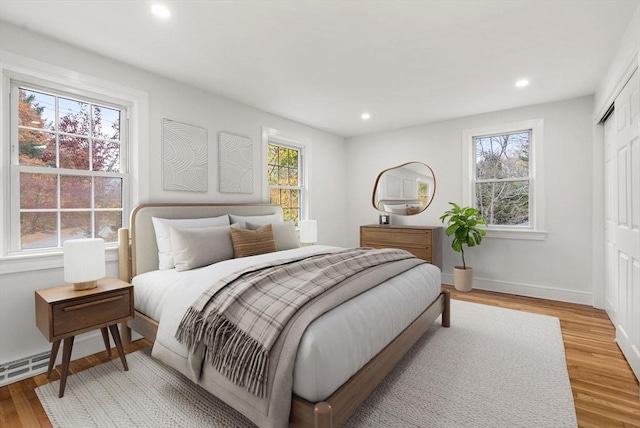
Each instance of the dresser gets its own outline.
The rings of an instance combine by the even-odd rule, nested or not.
[[[442,269],[442,227],[418,226],[386,225],[366,225],[360,227],[360,246],[364,247],[381,248],[397,248],[407,250],[417,257],[425,260]]]

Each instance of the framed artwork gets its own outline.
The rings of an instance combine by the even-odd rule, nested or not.
[[[162,119],[162,172],[163,190],[177,191],[208,192],[208,146],[207,129],[167,119]]]
[[[223,193],[253,193],[253,143],[251,137],[237,135],[225,132],[219,132],[219,190]]]

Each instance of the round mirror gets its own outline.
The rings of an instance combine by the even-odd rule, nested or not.
[[[432,202],[436,189],[436,180],[432,169],[426,164],[419,162],[410,162],[382,171],[377,177],[373,191],[372,204],[377,210],[391,214],[406,215],[418,214],[425,210]]]

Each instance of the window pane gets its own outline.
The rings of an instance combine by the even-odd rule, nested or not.
[[[94,177],[95,190],[94,188],[95,196],[95,208],[122,208],[122,179],[118,178],[114,178]]]
[[[59,132],[88,136],[90,128],[89,109],[89,105],[90,104],[60,97],[59,100]]]
[[[289,208],[291,205],[291,191],[289,190],[281,189],[280,192],[280,205],[284,208]]]
[[[276,185],[278,184],[277,177],[278,168],[275,166],[268,166],[268,184],[271,185]]]
[[[291,209],[290,212],[290,220],[293,220],[294,224],[297,226],[299,222],[300,216],[300,209]]]
[[[298,186],[298,170],[296,169],[289,169],[289,185],[294,186]]]
[[[68,239],[72,239],[91,238],[91,213],[88,211],[84,212],[61,212],[61,241],[63,242]]]
[[[280,205],[280,190],[278,189],[270,189],[270,203]]]
[[[278,147],[270,144],[268,146],[268,164],[271,165],[277,165],[278,161]]]
[[[118,172],[120,168],[120,147],[119,143],[97,140],[93,140],[93,170],[97,171]]]
[[[107,242],[117,242],[118,238],[117,233],[119,228],[122,227],[122,212],[118,211],[111,211],[107,212],[95,212],[95,237],[104,239]]]
[[[119,140],[120,132],[120,111],[101,106],[93,105],[92,108],[92,117],[93,121],[92,125],[92,136],[94,137],[113,140]]]
[[[79,176],[60,176],[60,184],[61,208],[91,208],[91,177]]]
[[[20,129],[18,132],[19,156],[19,165],[36,166],[56,167],[56,143],[55,134],[47,132],[35,131]]]
[[[35,128],[40,128],[50,130],[54,130],[55,126],[55,97],[47,94],[23,89],[19,89],[19,106],[18,125]]]
[[[21,229],[21,249],[29,249],[55,247],[58,245],[57,227],[57,214],[54,212],[22,212],[20,215]]]
[[[298,208],[299,206],[299,201],[300,191],[298,190],[293,190],[291,196],[291,203],[292,207],[294,207]]]
[[[530,131],[516,133],[474,138],[476,154],[476,179],[484,179],[520,178],[529,176],[529,153]]]
[[[60,168],[72,169],[89,170],[89,142],[88,138],[73,137],[60,135],[59,139],[60,151]]]
[[[287,166],[288,164],[288,149],[283,147],[279,147],[278,164],[280,166]]]
[[[299,153],[298,150],[293,149],[289,149],[289,159],[288,164],[293,168],[298,168],[298,157]]]
[[[279,167],[278,178],[278,184],[284,186],[288,185],[288,168],[284,167]]]
[[[418,198],[423,206],[426,206],[428,203],[429,188],[429,184],[424,182],[419,181],[418,184]]]
[[[511,181],[509,182],[476,183],[476,204],[482,215],[486,217],[488,225],[504,225],[529,227],[529,181]]]
[[[57,184],[58,176],[53,174],[20,173],[20,209],[57,209]]]

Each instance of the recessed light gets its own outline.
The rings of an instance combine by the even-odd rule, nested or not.
[[[371,117],[369,113],[363,113],[361,116],[361,117],[363,120],[367,120]]]
[[[169,9],[165,6],[160,4],[154,4],[151,8],[153,14],[160,18],[166,18],[170,17],[171,13]]]
[[[529,80],[525,79],[520,79],[522,80],[518,80],[515,84],[516,87],[524,87],[528,85],[529,84]]]

